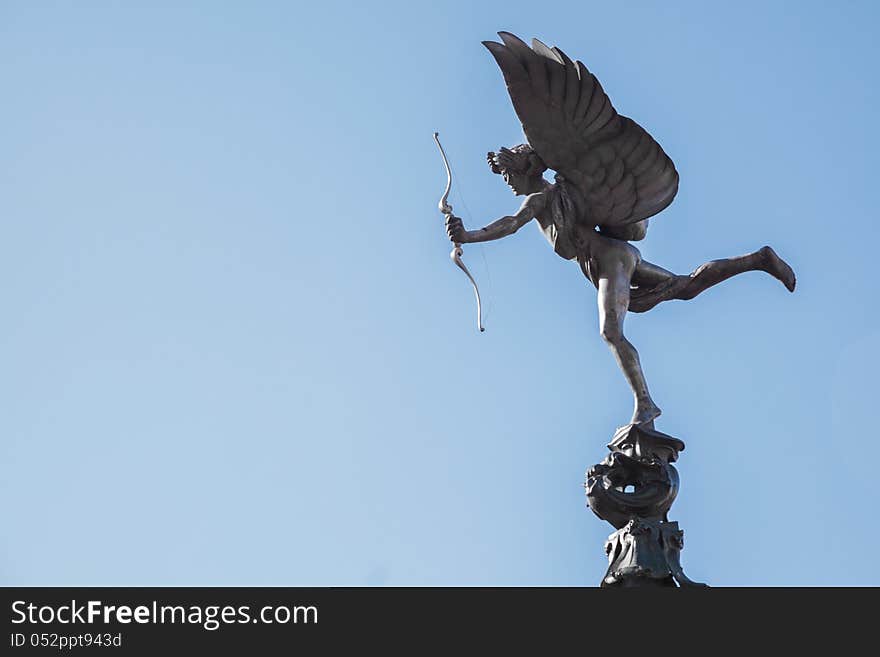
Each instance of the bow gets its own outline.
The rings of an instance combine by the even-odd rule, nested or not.
[[[481,305],[481,301],[479,291],[475,280],[461,259],[462,251],[461,244],[456,242],[449,256],[457,266],[461,269],[471,282],[475,294],[477,306],[477,324],[481,333],[486,329],[482,326]],[[452,179],[451,170],[446,155],[438,137],[438,133],[434,132],[433,137],[439,149],[443,160],[447,175],[447,182],[445,190],[438,204],[439,209],[447,218],[453,214],[453,208],[447,201],[451,189]]]

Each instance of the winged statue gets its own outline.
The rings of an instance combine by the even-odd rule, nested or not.
[[[533,39],[531,47],[511,33],[499,32],[501,42],[483,41],[499,66],[528,143],[488,153],[490,170],[502,176],[515,195],[524,197],[520,209],[477,230],[465,230],[461,220],[449,211],[446,215],[446,232],[455,245],[501,239],[535,219],[557,255],[575,262],[598,291],[600,333],[612,351],[635,397],[631,424],[649,424],[662,413],[650,395],[637,351],[624,335],[623,326],[627,311],[644,312],[666,300],[691,299],[705,290],[733,276],[749,271],[764,271],[777,279],[791,292],[797,283],[791,267],[768,246],[746,255],[707,262],[687,275],[678,275],[643,259],[631,242],[645,238],[650,218],[667,208],[676,196],[680,179],[673,162],[651,135],[632,119],[618,113],[596,77],[579,61],[572,61],[564,52]],[[554,183],[544,178],[547,169],[555,171]]]

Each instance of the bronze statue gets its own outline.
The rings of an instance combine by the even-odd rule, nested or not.
[[[582,271],[598,290],[600,333],[613,352],[636,399],[631,423],[649,425],[662,412],[650,395],[635,347],[624,337],[623,326],[626,311],[645,312],[664,300],[691,298],[722,281],[746,271],[764,271],[781,281],[790,292],[796,287],[792,269],[768,246],[747,255],[708,262],[689,275],[677,275],[645,260],[630,242],[645,238],[649,218],[667,208],[677,193],[679,177],[672,161],[654,139],[635,121],[617,113],[598,81],[580,61],[573,62],[561,51],[534,40],[531,48],[512,34],[500,32],[502,43],[484,42],[500,67],[528,143],[488,153],[488,163],[494,173],[500,174],[516,195],[526,197],[518,211],[478,230],[468,231],[442,200],[448,236],[455,243],[454,258],[461,254],[460,244],[495,240],[512,234],[534,218],[559,257],[578,262]],[[554,184],[542,176],[548,168],[556,171]]]

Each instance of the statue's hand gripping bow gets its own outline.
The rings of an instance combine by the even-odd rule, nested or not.
[[[460,243],[454,242],[454,246],[449,256],[453,261],[465,274],[472,284],[476,299],[477,307],[477,323],[478,327],[481,332],[485,330],[482,324],[481,309],[481,301],[479,291],[475,280],[461,259],[463,251]],[[448,196],[451,190],[452,178],[451,170],[446,156],[438,137],[438,133],[434,132],[433,137],[440,151],[443,160],[447,175],[447,182],[445,190],[439,202],[438,206],[440,210],[447,218],[451,216],[453,212],[452,206],[448,204]]]

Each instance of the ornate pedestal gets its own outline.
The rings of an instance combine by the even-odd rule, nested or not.
[[[652,422],[648,425],[627,425],[617,431],[608,447],[611,453],[600,463],[588,469],[585,486],[588,503],[594,513],[618,529],[606,540],[605,549],[609,559],[609,567],[601,583],[601,587],[670,586],[705,586],[686,577],[680,564],[680,552],[683,547],[683,531],[678,528],[678,523],[668,521],[667,514],[678,492],[679,478],[673,463],[685,446],[682,441],[655,430]]]

